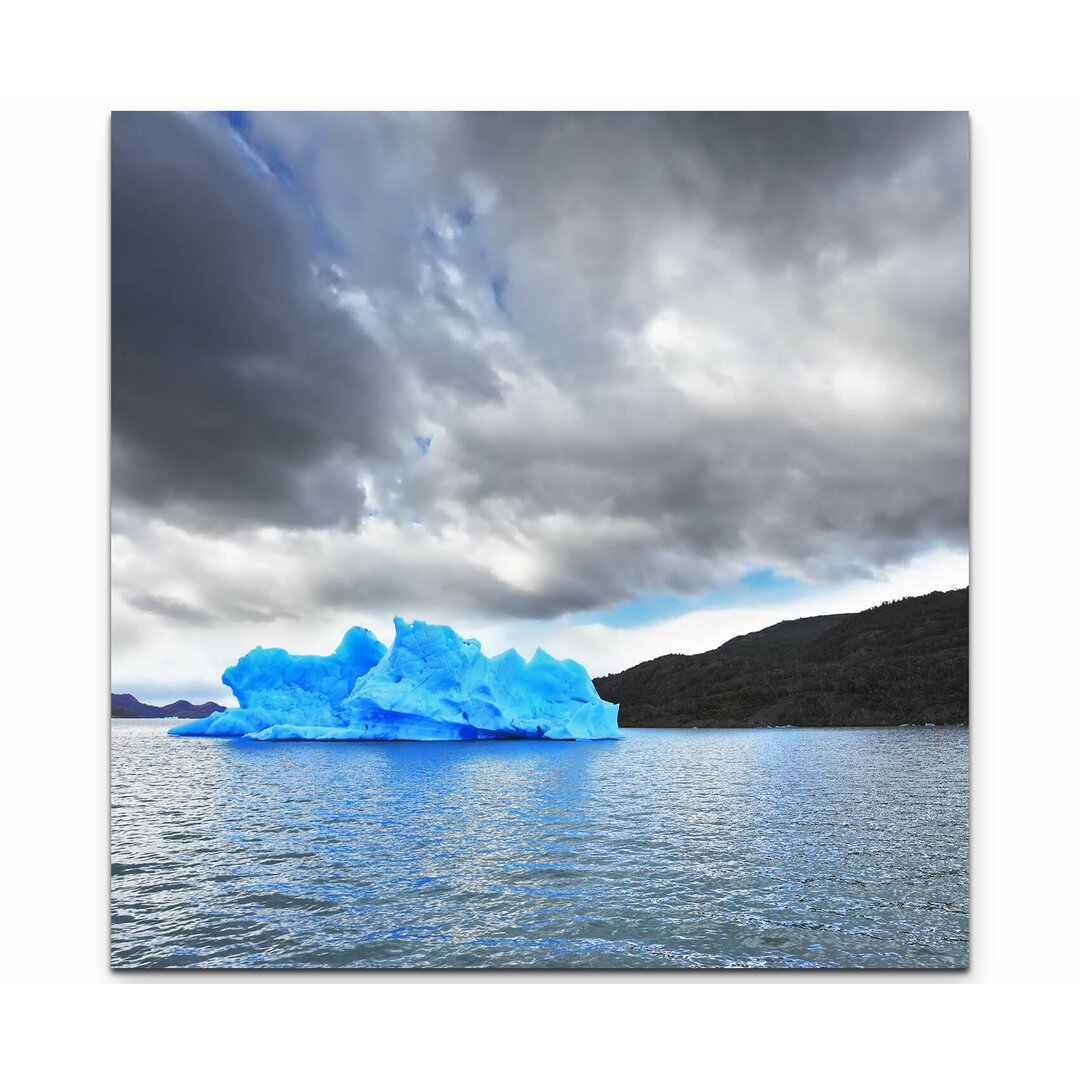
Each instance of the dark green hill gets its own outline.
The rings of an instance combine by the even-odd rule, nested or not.
[[[909,723],[964,724],[968,723],[968,592],[967,588],[891,602],[856,614],[822,616],[782,622],[756,633],[734,638],[715,650],[692,656],[668,655],[594,681],[600,697],[620,704],[619,726],[676,727],[837,726],[882,726]]]

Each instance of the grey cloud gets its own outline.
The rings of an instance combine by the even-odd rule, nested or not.
[[[133,593],[125,597],[128,604],[136,609],[150,614],[162,616],[173,621],[201,626],[213,625],[220,620],[214,613],[175,598],[148,593]]]
[[[533,553],[544,570],[538,588],[519,587],[450,554],[424,562],[381,552],[378,561],[307,565],[276,610],[311,611],[354,606],[544,617],[607,606],[645,591],[699,592],[757,562],[822,581],[871,574],[939,545],[967,544],[968,136],[963,114],[256,114],[254,137],[285,160],[340,245],[327,269],[303,213],[273,179],[258,174],[206,118],[118,118],[113,140],[120,260],[114,252],[114,468],[119,499],[196,531],[271,525],[331,529],[353,526],[367,508],[400,525],[403,554],[417,519],[430,536],[498,537]],[[217,603],[260,610],[250,580],[215,581]],[[667,344],[649,344],[646,328],[669,309],[688,327]],[[422,464],[412,464],[401,448],[426,430],[439,432]],[[362,505],[354,480],[361,467],[373,476]],[[505,280],[505,314],[498,305],[493,282]]]
[[[583,543],[571,534],[545,543],[550,560],[562,570],[564,584],[577,583],[575,607],[602,607],[642,591],[704,592],[720,578],[738,575],[740,562],[781,562],[794,572],[822,580],[864,575],[874,568],[902,562],[935,545],[963,547],[967,539],[967,452],[963,439],[934,451],[918,445],[917,434],[860,432],[796,426],[784,415],[761,413],[716,424],[688,412],[662,441],[644,435],[648,402],[636,413],[623,413],[625,430],[606,439],[568,438],[548,443],[525,441],[521,460],[510,459],[506,469],[483,469],[504,441],[472,431],[467,463],[452,469],[462,487],[455,495],[496,532],[507,519],[520,525],[561,510],[585,524],[606,519],[612,526],[603,543]],[[651,526],[645,533],[632,527],[641,521]]]
[[[276,181],[244,157],[212,121],[173,115],[115,114],[112,135],[112,233],[113,477],[116,500],[210,529],[254,522],[290,526],[348,526],[356,524],[364,501],[356,482],[361,461],[394,458],[403,391],[393,358],[384,357],[321,285],[302,213],[275,189]]]
[[[293,616],[289,610],[267,604],[256,605],[246,601],[242,590],[234,594],[228,587],[215,589],[212,593],[205,589],[205,582],[199,582],[208,599],[200,606],[174,597],[143,591],[125,591],[123,596],[126,603],[137,610],[165,618],[170,621],[199,626],[210,626],[232,621],[251,623],[266,623]]]

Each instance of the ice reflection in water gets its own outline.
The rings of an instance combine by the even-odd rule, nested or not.
[[[165,737],[164,722],[113,721],[113,963],[120,967],[436,966],[657,967],[955,967],[967,964],[967,732],[953,729],[702,731],[630,731],[621,743],[266,743]]]

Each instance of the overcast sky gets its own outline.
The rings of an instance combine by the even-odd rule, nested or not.
[[[511,645],[576,657],[596,676],[666,652],[697,652],[785,617],[861,608],[888,598],[967,584],[968,489],[968,124],[965,114],[356,114],[114,114],[112,129],[113,688],[151,699],[227,697],[219,672],[256,643],[326,653],[355,622],[388,639],[393,614],[449,623],[493,652]]]

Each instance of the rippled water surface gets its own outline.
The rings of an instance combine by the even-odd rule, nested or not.
[[[167,737],[163,721],[113,721],[112,849],[113,965],[119,967],[963,967],[968,963],[968,745],[966,729],[630,731],[621,742],[283,743]]]

